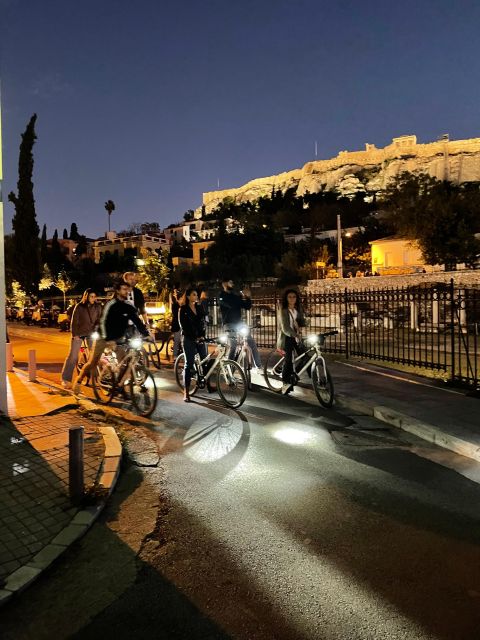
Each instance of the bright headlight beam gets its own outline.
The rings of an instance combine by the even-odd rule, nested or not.
[[[276,439],[288,444],[297,445],[302,445],[310,441],[312,437],[310,433],[298,429],[292,428],[282,428],[272,434]]]

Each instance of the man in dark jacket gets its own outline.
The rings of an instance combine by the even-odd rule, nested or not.
[[[242,309],[249,310],[252,306],[251,298],[242,291],[239,293],[234,292],[234,283],[232,279],[224,278],[222,281],[222,290],[219,295],[219,303],[223,326],[225,330],[229,335],[230,341],[230,349],[229,358],[234,359],[237,344],[236,336],[239,330],[242,319]],[[252,336],[248,335],[247,340],[252,352],[255,368],[261,369],[261,361],[257,346]]]
[[[105,306],[100,319],[99,328],[99,337],[95,342],[89,359],[80,372],[72,388],[74,393],[78,393],[82,381],[85,376],[90,375],[90,372],[95,369],[104,350],[108,346],[114,346],[116,342],[122,339],[126,334],[129,322],[132,322],[141,334],[146,338],[150,335],[148,329],[140,319],[134,306],[127,303],[127,298],[129,291],[129,285],[122,281],[116,283],[114,289],[115,295]]]
[[[143,320],[144,324],[148,326],[148,315],[146,311],[145,300],[142,291],[136,286],[137,282],[137,274],[134,272],[125,272],[123,275],[123,280],[130,288],[126,301],[136,308],[138,314]]]

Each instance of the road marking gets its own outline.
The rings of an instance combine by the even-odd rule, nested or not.
[[[438,391],[443,392],[452,393],[458,395],[465,395],[461,392],[455,391],[455,390],[440,388],[433,385],[417,381],[407,379],[396,375],[383,372],[376,371],[368,368],[340,361],[334,361],[337,363],[342,365],[360,370],[367,372],[401,381],[412,384],[425,387],[434,389]]]

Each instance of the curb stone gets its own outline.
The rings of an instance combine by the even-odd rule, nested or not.
[[[49,544],[44,547],[32,558],[25,564],[5,578],[5,582],[0,590],[0,607],[7,603],[14,595],[23,591],[62,555],[70,545],[83,536],[93,524],[103,509],[116,484],[119,475],[122,452],[122,447],[114,428],[108,427],[98,427],[103,438],[105,447],[104,457],[97,475],[99,482],[108,491],[108,495],[97,505],[78,510],[68,525],[61,530]]]

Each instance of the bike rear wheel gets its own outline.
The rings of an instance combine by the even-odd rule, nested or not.
[[[217,371],[217,390],[223,402],[228,406],[234,408],[240,407],[246,399],[247,391],[247,381],[243,370],[237,362],[230,360],[224,360],[219,363]]]
[[[176,382],[180,389],[184,390],[184,379],[185,357],[184,353],[181,353],[175,361],[174,369]],[[198,387],[197,372],[195,367],[191,373],[191,379],[189,391],[190,396],[196,393]]]
[[[269,389],[275,392],[281,392],[283,383],[282,378],[282,370],[284,361],[284,357],[277,350],[273,350],[268,355],[264,367],[264,377]]]
[[[109,362],[99,365],[92,375],[92,384],[95,397],[101,404],[109,404],[113,397],[116,385],[115,374],[110,363]]]
[[[154,376],[147,368],[141,367],[136,367],[137,370],[143,369],[138,376],[136,370],[134,379],[129,381],[128,387],[128,391],[131,401],[139,415],[145,417],[149,417],[154,411],[156,407],[158,398]]]
[[[324,368],[322,362],[320,362],[313,365],[312,378],[312,384],[320,404],[326,408],[331,408],[334,400],[334,385],[330,373],[326,367]]]

